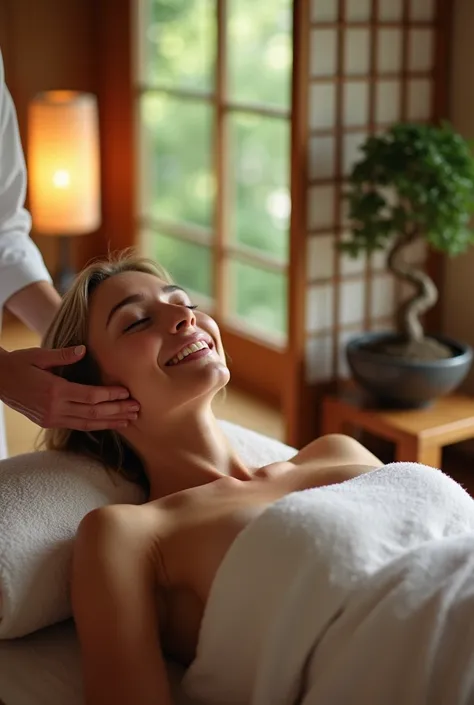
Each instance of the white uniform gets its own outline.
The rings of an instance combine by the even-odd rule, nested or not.
[[[2,57],[0,51],[0,329],[1,327],[1,313],[6,300],[16,292],[33,282],[51,279],[38,249],[29,236],[31,225],[30,214],[23,208],[26,190],[26,169],[19,135],[15,109],[9,92],[5,84]],[[0,402],[0,458],[7,456],[2,406]]]

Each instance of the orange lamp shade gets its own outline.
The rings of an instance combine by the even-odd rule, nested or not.
[[[28,121],[28,152],[29,200],[34,229],[39,233],[55,235],[78,235],[95,231],[100,226],[100,168],[97,103],[92,94],[69,91],[51,91],[40,94],[30,103]]]

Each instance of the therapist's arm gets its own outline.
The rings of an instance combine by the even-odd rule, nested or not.
[[[4,81],[3,66],[0,54],[0,309],[6,306],[30,327],[41,334],[45,332],[59,305],[59,296],[52,285],[51,278],[39,250],[29,235],[31,227],[31,217],[24,207],[26,188],[26,170],[14,105]]]
[[[31,217],[24,207],[26,187],[26,170],[14,105],[4,81],[2,57],[0,52],[0,310],[5,306],[41,335],[45,333],[60,303],[60,297],[52,285],[51,279],[40,252],[30,237]],[[43,427],[89,430],[121,427],[136,419],[138,404],[128,400],[129,392],[122,387],[92,387],[74,384],[48,372],[52,368],[77,362],[83,357],[85,350],[81,349],[78,355],[72,348],[57,350],[43,350],[35,348],[8,352],[0,348],[0,400]]]
[[[50,282],[44,281],[39,281],[28,285],[11,296],[5,303],[5,307],[25,324],[29,328],[43,337],[59,308],[61,303],[61,297],[57,291]]]

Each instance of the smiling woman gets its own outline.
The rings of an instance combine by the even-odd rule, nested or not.
[[[75,383],[94,384],[107,380],[120,380],[139,404],[140,425],[126,422],[120,432],[97,430],[92,417],[88,430],[50,429],[45,432],[44,443],[50,449],[64,449],[86,453],[135,481],[148,486],[141,456],[135,451],[141,435],[154,432],[157,421],[186,413],[196,404],[207,406],[229,378],[219,330],[212,318],[198,311],[184,289],[170,281],[168,273],[156,262],[126,252],[108,260],[92,263],[78,277],[73,286],[65,296],[59,313],[45,337],[42,347],[57,348],[67,345],[86,345],[86,356],[76,364],[56,368],[55,373]]]
[[[320,438],[290,460],[250,469],[237,455],[212,411],[212,401],[230,378],[218,326],[212,318],[196,309],[187,292],[171,283],[166,273],[152,262],[126,254],[116,259],[93,263],[82,272],[65,298],[44,345],[85,344],[88,352],[80,363],[71,366],[76,381],[112,380],[126,387],[140,406],[138,417],[116,432],[90,430],[62,435],[47,431],[48,447],[87,452],[109,467],[148,487],[148,501],[139,506],[123,504],[95,509],[82,519],[74,544],[70,585],[73,612],[80,643],[86,705],[172,704],[165,665],[166,656],[187,667],[196,653],[202,617],[215,575],[228,550],[241,531],[270,504],[289,493],[355,478],[381,463],[354,440],[343,436]],[[57,369],[57,374],[70,375],[71,368]]]

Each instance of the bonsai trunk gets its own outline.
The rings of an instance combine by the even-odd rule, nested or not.
[[[434,306],[438,299],[438,291],[433,281],[423,270],[408,264],[404,258],[404,249],[420,238],[419,233],[415,230],[410,233],[404,233],[398,236],[388,255],[387,267],[398,279],[406,281],[415,288],[415,293],[408,301],[402,304],[398,312],[398,325],[403,341],[395,344],[391,343],[384,346],[384,352],[391,355],[427,360],[444,358],[452,356],[452,352],[449,348],[434,340],[425,337],[423,327],[420,320],[421,315]]]
[[[404,249],[415,242],[420,236],[415,233],[398,236],[389,253],[387,263],[388,269],[399,279],[409,282],[415,289],[414,295],[400,307],[398,313],[399,319],[398,323],[400,332],[410,342],[422,342],[424,338],[424,331],[420,320],[420,316],[435,305],[438,299],[438,291],[432,279],[422,270],[407,264],[404,258]]]

